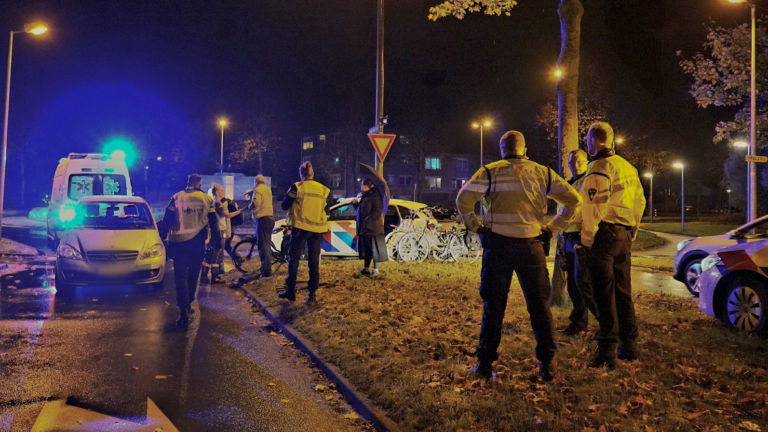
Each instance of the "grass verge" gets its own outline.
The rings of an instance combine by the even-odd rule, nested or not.
[[[651,232],[644,230],[639,230],[636,239],[632,243],[632,251],[639,251],[658,247],[662,246],[668,242],[665,239]]]
[[[736,228],[741,225],[723,224],[718,224],[710,222],[700,221],[691,221],[685,223],[685,230],[681,232],[679,219],[677,222],[662,222],[643,224],[642,227],[645,230],[663,232],[673,234],[695,236],[701,236],[722,235]]]
[[[537,363],[533,355],[534,342],[522,293],[515,281],[510,292],[499,359],[494,368],[501,379],[493,384],[467,380],[467,371],[474,363],[473,353],[479,330],[481,303],[477,292],[480,266],[421,263],[384,263],[379,280],[352,278],[361,265],[356,261],[322,260],[321,281],[331,285],[318,291],[319,305],[307,307],[278,300],[275,289],[283,284],[284,267],[271,279],[257,282],[249,288],[277,309],[283,319],[320,347],[322,357],[342,370],[348,379],[406,431],[607,430],[682,431],[695,430],[718,431],[757,430],[765,427],[768,414],[768,374],[765,361],[768,345],[764,339],[726,331],[717,321],[700,313],[694,302],[634,288],[640,330],[641,360],[631,363],[621,362],[616,371],[588,370],[585,365],[593,348],[594,322],[586,335],[569,339],[559,334],[558,375],[555,381],[544,386],[535,379]],[[568,310],[553,309],[555,324],[562,329],[567,323]],[[303,263],[298,280],[308,278]]]

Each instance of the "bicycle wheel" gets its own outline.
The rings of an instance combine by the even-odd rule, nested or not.
[[[449,246],[449,248],[451,255],[456,262],[462,262],[473,263],[477,261],[482,254],[482,247],[475,250],[470,249],[467,245],[467,241],[461,233],[453,237]]]
[[[429,242],[422,233],[406,233],[398,243],[398,254],[404,262],[417,261],[423,261],[429,255],[430,249]]]
[[[388,255],[389,259],[397,261],[402,261],[402,259],[398,253],[398,244],[404,233],[399,231],[394,231],[385,236],[385,242]]]
[[[253,257],[255,249],[256,250],[255,254],[258,258],[258,252],[256,249],[256,239],[251,237],[240,241],[232,248],[232,260],[235,267],[242,273],[248,273],[248,271],[245,267],[245,264],[249,262]]]

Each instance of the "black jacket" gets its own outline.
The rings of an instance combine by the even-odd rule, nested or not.
[[[365,235],[384,235],[383,200],[382,194],[377,187],[374,187],[367,192],[364,192],[360,201],[353,205],[357,211],[356,220],[356,230],[358,236]]]

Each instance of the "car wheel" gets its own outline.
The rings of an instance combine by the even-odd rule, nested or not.
[[[751,278],[741,277],[732,281],[723,297],[724,300],[721,305],[721,318],[727,326],[733,329],[749,333],[766,334],[768,315],[766,308],[768,304],[768,290],[764,284]]]
[[[687,262],[683,270],[683,281],[689,291],[695,296],[699,295],[698,289],[696,289],[696,283],[701,276],[701,264],[702,258],[693,258]]]

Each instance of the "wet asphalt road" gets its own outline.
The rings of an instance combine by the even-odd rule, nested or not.
[[[22,272],[0,278],[0,431],[29,431],[48,399],[66,396],[67,403],[123,419],[141,422],[145,420],[149,397],[180,431],[315,431],[362,430],[343,416],[352,410],[336,395],[330,402],[314,390],[317,384],[330,385],[282,336],[271,335],[268,323],[259,313],[255,313],[242,295],[223,286],[203,286],[194,305],[197,310],[189,330],[181,331],[174,326],[177,315],[173,282],[168,271],[164,291],[153,293],[130,287],[79,288],[76,297],[60,298],[55,297],[52,262],[42,259],[32,263]]]

